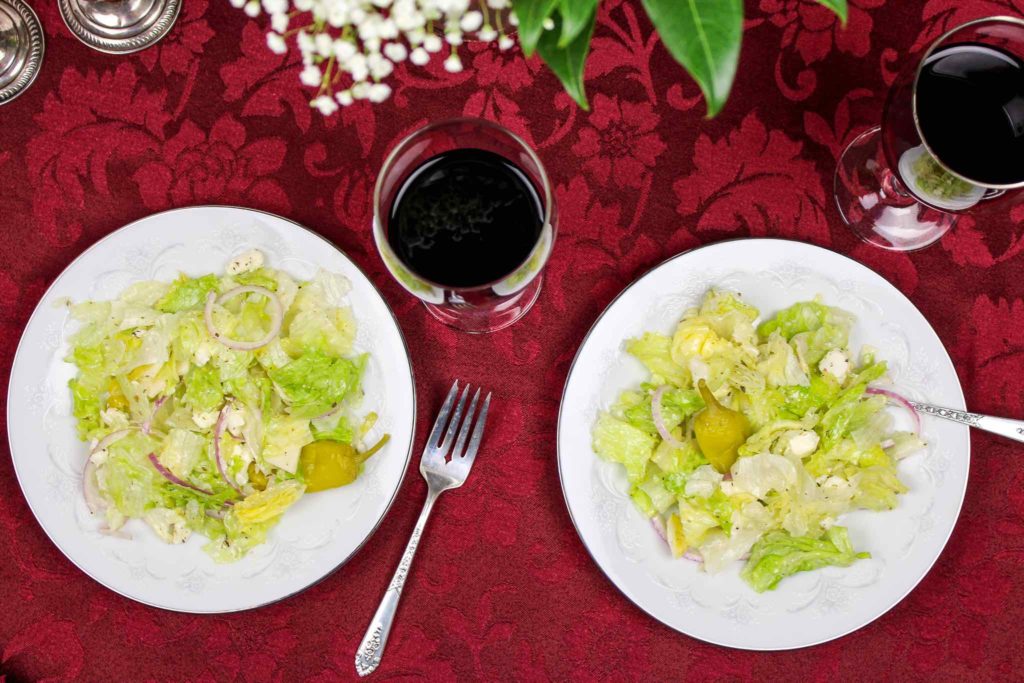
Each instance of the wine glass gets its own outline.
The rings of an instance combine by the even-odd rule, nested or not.
[[[542,272],[554,243],[557,220],[553,193],[543,163],[524,141],[500,125],[483,119],[461,118],[433,123],[407,136],[390,153],[380,171],[375,188],[373,230],[376,246],[385,264],[402,287],[422,301],[433,316],[446,325],[471,333],[486,333],[503,329],[523,317],[535,303],[542,288]]]
[[[914,67],[900,72],[888,95],[881,124],[857,137],[842,154],[836,171],[834,193],[841,216],[850,228],[865,241],[888,250],[905,251],[921,249],[935,242],[954,226],[957,218],[982,202],[1005,196],[1024,186],[1024,19],[1000,16],[974,20],[952,29],[932,43]]]

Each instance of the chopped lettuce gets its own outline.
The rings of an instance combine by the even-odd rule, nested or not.
[[[280,368],[270,368],[267,372],[288,407],[289,412],[294,416],[309,418],[325,413],[341,402],[357,389],[366,360],[365,355],[353,360],[332,357],[320,350],[315,349],[306,352]]]
[[[362,417],[357,411],[361,378],[368,356],[352,354],[357,325],[347,301],[348,281],[341,275],[320,271],[310,282],[298,283],[285,272],[264,266],[228,275],[181,276],[171,283],[143,282],[132,284],[116,300],[73,303],[69,312],[80,328],[71,336],[67,360],[78,372],[68,385],[79,438],[96,443],[117,431],[127,432],[90,454],[108,526],[115,530],[131,518],[141,519],[166,543],[181,543],[197,532],[210,540],[203,547],[218,562],[235,561],[263,542],[281,515],[307,491],[298,464],[302,448],[317,439],[353,443],[364,437],[376,419],[374,412]],[[260,339],[270,330],[272,318],[266,293],[245,292],[213,307],[214,324],[224,337],[218,340],[208,333],[204,312],[209,293],[229,291],[244,284],[267,288],[283,308],[282,325],[271,342],[255,350],[234,350],[223,338],[240,341]],[[222,418],[218,460],[215,451],[215,431]]]
[[[854,551],[844,527],[831,527],[821,539],[806,537],[794,537],[784,531],[776,531],[766,534],[752,547],[750,557],[742,573],[744,580],[758,593],[774,588],[780,580],[797,572],[808,571],[827,566],[848,566],[857,560],[871,557],[868,553]]]
[[[853,316],[818,300],[798,302],[758,325],[758,311],[731,292],[709,291],[699,307],[686,310],[671,337],[651,332],[626,342],[625,350],[641,361],[651,375],[647,381],[623,392],[608,411],[599,415],[592,431],[595,454],[625,467],[634,506],[664,530],[669,549],[675,558],[689,551],[700,555],[705,571],[716,572],[752,552],[743,575],[757,591],[768,590],[789,574],[829,565],[846,566],[858,558],[837,521],[850,510],[891,510],[906,490],[897,473],[896,462],[925,446],[916,434],[895,431],[885,398],[867,393],[868,384],[886,378],[887,365],[865,346],[856,367],[847,366]],[[730,472],[724,476],[709,465],[694,437],[694,418],[704,407],[695,385],[704,380],[722,404],[743,414],[753,431],[739,448]],[[660,431],[652,414],[652,394],[662,387]]]
[[[196,278],[189,278],[183,275],[173,283],[169,290],[156,302],[155,307],[158,311],[165,313],[175,313],[189,309],[202,307],[205,305],[208,293],[217,289],[219,280],[217,276],[211,274]]]

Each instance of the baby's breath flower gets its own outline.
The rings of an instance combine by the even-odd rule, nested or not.
[[[338,104],[330,97],[322,95],[313,99],[310,103],[311,105],[319,110],[322,115],[329,116],[338,110]]]
[[[424,66],[449,44],[443,66],[449,73],[461,72],[464,66],[458,51],[468,35],[477,40],[496,42],[499,49],[506,50],[515,44],[513,38],[505,33],[505,25],[517,26],[514,13],[507,13],[511,0],[229,0],[232,5],[253,18],[264,12],[269,16],[270,29],[266,37],[268,49],[277,54],[286,53],[288,37],[294,35],[303,66],[298,77],[304,85],[316,89],[309,104],[326,117],[360,99],[378,103],[390,97],[393,87],[383,81],[394,73],[395,64],[407,61],[416,66]],[[503,13],[489,16],[488,9]]]
[[[445,70],[451,73],[457,73],[463,70],[462,63],[456,52],[452,52],[450,56],[444,60],[444,66]]]
[[[286,44],[282,36],[277,33],[271,32],[267,34],[267,44],[271,51],[277,54],[284,54],[287,50]]]
[[[408,55],[406,47],[401,43],[393,42],[391,43],[387,43],[383,48],[383,52],[387,58],[396,63],[404,61]]]
[[[319,67],[309,63],[300,74],[300,80],[305,86],[314,87],[321,85],[323,76]]]
[[[423,66],[429,62],[430,57],[426,50],[422,47],[418,47],[411,52],[410,61],[417,66]]]

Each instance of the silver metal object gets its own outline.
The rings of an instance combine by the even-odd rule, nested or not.
[[[462,486],[468,476],[481,442],[491,397],[488,392],[478,415],[476,411],[481,391],[479,387],[474,394],[460,430],[459,426],[470,391],[469,385],[462,391],[452,415],[452,408],[460,387],[457,380],[449,392],[435,423],[421,458],[420,470],[428,485],[428,493],[422,510],[399,564],[376,612],[356,653],[355,668],[360,676],[367,676],[379,666],[408,573],[426,523],[438,497],[444,491]]]
[[[22,93],[32,84],[39,72],[44,51],[44,40],[42,28],[37,16],[31,8],[21,0],[0,0],[0,105],[7,103]]]
[[[951,409],[913,401],[908,402],[920,413],[942,418],[1002,436],[1018,442],[1024,443],[1024,421],[978,414],[956,409]]]
[[[181,6],[181,0],[59,0],[60,13],[72,34],[89,46],[106,53],[121,54],[135,52],[153,45],[168,33],[177,19]]]

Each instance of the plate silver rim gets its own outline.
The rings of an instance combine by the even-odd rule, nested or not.
[[[18,486],[36,521],[50,542],[81,572],[103,587],[134,602],[171,612],[204,615],[227,614],[249,611],[275,604],[301,594],[330,577],[355,557],[375,534],[390,511],[404,484],[415,444],[415,433],[417,414],[417,396],[415,376],[407,341],[394,311],[365,271],[342,250],[320,234],[295,221],[267,211],[231,205],[198,205],[186,207],[179,207],[147,215],[112,231],[87,248],[67,265],[44,292],[25,325],[11,364],[11,373],[18,362],[26,332],[32,324],[44,300],[59,283],[68,270],[90,253],[118,234],[156,216],[199,209],[234,209],[269,216],[286,222],[310,234],[324,243],[325,247],[337,252],[365,277],[388,311],[397,330],[405,352],[405,358],[412,387],[411,436],[402,470],[403,474],[381,514],[361,543],[346,557],[320,577],[299,589],[283,596],[254,605],[232,609],[201,611],[188,610],[160,604],[141,599],[115,587],[98,578],[80,566],[51,535],[40,519],[22,484],[14,456],[9,427],[7,431],[8,446]],[[11,425],[11,409],[15,389],[12,382],[7,391],[7,424]]]
[[[27,25],[30,39],[30,49],[24,65],[17,79],[12,83],[0,89],[0,106],[9,103],[25,92],[34,82],[38,76],[45,51],[45,39],[41,24],[33,9],[21,0],[0,0],[0,3],[8,5],[20,15]]]
[[[72,6],[73,0],[59,0],[58,5],[61,16],[71,33],[83,43],[99,51],[110,54],[127,54],[143,50],[155,44],[168,34],[173,27],[180,12],[182,0],[163,0],[164,4],[160,14],[153,24],[137,35],[121,39],[113,39],[102,36],[78,20]]]
[[[963,388],[951,356],[941,338],[919,308],[900,290],[875,270],[847,255],[828,248],[806,242],[774,238],[734,238],[708,244],[681,252],[664,260],[647,270],[624,287],[605,307],[588,330],[579,346],[568,371],[559,405],[559,411],[556,426],[556,454],[560,487],[564,503],[577,536],[593,563],[601,572],[609,583],[630,603],[649,617],[680,635],[721,647],[744,651],[777,652],[798,650],[816,646],[842,638],[867,626],[886,615],[907,598],[934,569],[935,564],[944,552],[953,533],[959,523],[970,476],[971,446],[969,437],[965,454],[967,461],[967,474],[960,494],[954,521],[938,552],[926,570],[911,587],[882,612],[842,632],[799,645],[776,647],[743,646],[699,637],[683,630],[651,613],[614,580],[597,559],[584,537],[573,513],[566,489],[560,434],[566,410],[565,401],[568,386],[577,368],[577,363],[585,346],[601,321],[616,302],[651,274],[678,259],[703,250],[737,242],[772,242],[799,245],[821,250],[842,258],[869,271],[891,286],[893,291],[920,314],[939,342],[945,359],[955,376],[960,396],[960,406],[966,409]]]

